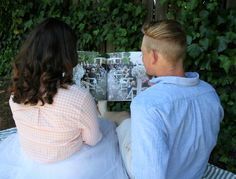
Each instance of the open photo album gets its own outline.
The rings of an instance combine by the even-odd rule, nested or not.
[[[73,77],[76,85],[89,90],[96,100],[119,101],[130,101],[139,93],[147,88],[149,79],[146,74],[144,66],[142,62],[142,54],[140,51],[134,52],[120,52],[101,54],[97,52],[83,51],[78,51],[78,59],[79,63],[74,69],[73,73]]]

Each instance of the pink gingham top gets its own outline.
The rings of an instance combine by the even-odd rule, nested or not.
[[[13,102],[11,97],[9,102],[18,131],[20,142],[24,152],[33,159],[40,162],[53,162],[65,159],[67,158],[80,149],[83,144],[83,142],[89,145],[95,145],[102,138],[97,119],[98,112],[93,98],[87,90],[79,88],[73,85],[65,89],[59,89],[57,94],[55,95],[53,104],[37,105],[36,106],[19,104]]]

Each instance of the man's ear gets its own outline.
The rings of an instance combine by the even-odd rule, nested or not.
[[[158,52],[156,50],[152,50],[151,54],[152,52],[152,64],[156,64],[158,60]]]

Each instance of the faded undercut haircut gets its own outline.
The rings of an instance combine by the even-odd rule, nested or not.
[[[186,35],[180,24],[176,21],[172,20],[162,20],[162,21],[146,24],[142,27],[142,31],[144,35],[144,43],[145,47],[148,51],[153,50],[155,50],[163,55],[167,60],[171,60],[173,62],[183,61],[185,57],[186,51]]]

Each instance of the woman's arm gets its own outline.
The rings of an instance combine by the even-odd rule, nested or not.
[[[102,134],[99,128],[98,119],[98,113],[96,105],[94,100],[90,93],[88,92],[85,97],[82,104],[82,110],[80,118],[81,118],[80,120],[82,124],[82,137],[84,142],[89,145],[95,145],[101,140],[102,136]]]

